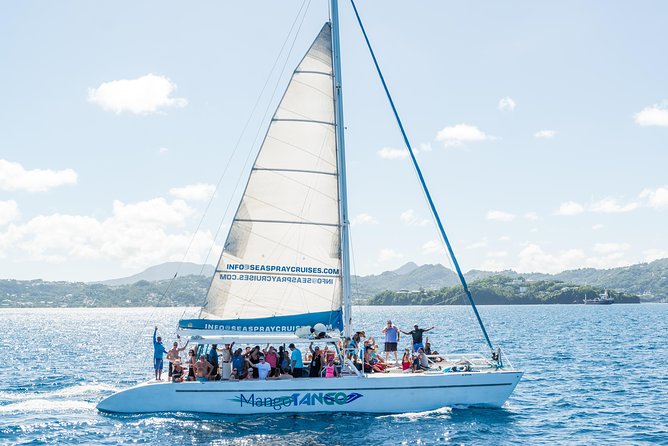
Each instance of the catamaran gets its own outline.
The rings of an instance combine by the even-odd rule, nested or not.
[[[233,343],[251,345],[321,342],[336,348],[340,339],[350,339],[353,325],[349,252],[349,236],[338,12],[338,0],[330,0],[330,18],[297,66],[270,123],[233,220],[199,317],[179,321],[180,336],[198,345],[198,353],[205,353],[210,346]],[[98,410],[116,413],[193,412],[229,414],[337,412],[403,413],[432,410],[448,406],[502,407],[524,374],[512,367],[501,350],[491,342],[449,242],[353,1],[354,11],[409,152],[413,164],[443,240],[486,341],[488,352],[468,355],[444,355],[440,367],[421,373],[404,373],[390,368],[390,373],[367,373],[352,360],[353,354],[337,348],[339,378],[298,378],[275,380],[227,380],[176,383],[149,381],[111,395],[98,404]],[[326,336],[313,337],[309,328],[326,326]]]

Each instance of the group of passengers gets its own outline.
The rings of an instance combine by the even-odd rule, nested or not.
[[[181,359],[179,354],[187,348],[188,342],[181,347],[176,341],[168,352],[163,345],[156,326],[153,334],[154,354],[154,366],[156,380],[161,380],[163,365],[163,356],[166,352],[169,365],[168,379],[173,382],[192,381],[210,381],[255,379],[259,380],[300,378],[305,376],[333,378],[340,376],[340,362],[335,349],[328,345],[322,348],[311,343],[305,361],[300,350],[292,343],[286,348],[280,345],[277,350],[274,346],[268,345],[263,349],[258,346],[233,349],[235,343],[226,344],[220,349],[217,344],[212,344],[207,354],[200,354],[198,358],[196,348],[189,349],[186,364]],[[303,367],[306,361],[307,367]]]
[[[220,349],[217,344],[212,344],[207,354],[197,354],[197,348],[189,348],[187,362],[181,362],[180,353],[188,347],[188,342],[181,347],[176,341],[168,352],[163,345],[156,326],[153,334],[154,354],[154,366],[156,380],[161,380],[163,365],[163,355],[166,354],[169,365],[169,378],[172,382],[234,380],[255,379],[259,380],[300,378],[305,376],[331,378],[340,376],[341,362],[335,346],[330,343],[321,348],[311,342],[305,356],[292,342],[286,350],[284,345],[277,347],[269,345],[262,349],[258,346],[232,349],[236,343],[226,344]],[[411,331],[407,332],[400,330],[388,319],[387,326],[380,331],[384,336],[384,357],[380,353],[380,349],[373,336],[367,338],[364,331],[358,331],[344,342],[339,340],[337,344],[339,351],[343,352],[345,347],[345,356],[359,369],[367,373],[387,373],[392,368],[399,368],[406,373],[419,373],[431,368],[429,357],[439,353],[432,350],[427,338],[423,345],[423,334],[435,328],[421,329],[416,323]],[[397,350],[401,334],[410,335],[412,340],[411,348],[405,348],[400,362],[398,361]],[[388,357],[392,353],[395,361],[391,364]],[[435,361],[442,359],[436,355]]]
[[[424,344],[422,335],[435,327],[421,329],[418,324],[413,325],[413,330],[406,332],[393,325],[390,319],[381,331],[384,336],[384,358],[379,354],[380,350],[373,336],[366,338],[365,331],[359,331],[347,341],[347,356],[354,364],[360,364],[360,369],[363,367],[365,373],[389,372],[393,366],[399,366],[397,355],[397,348],[400,341],[401,334],[410,335],[412,340],[411,347],[404,350],[400,368],[407,373],[419,373],[432,368],[429,357],[433,355],[438,355],[438,351],[433,351],[427,337]],[[389,358],[390,353],[394,356],[394,364],[390,363]],[[437,356],[433,360],[437,362],[443,358]]]

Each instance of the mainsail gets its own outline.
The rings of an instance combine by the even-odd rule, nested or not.
[[[334,328],[342,329],[342,280],[338,175],[333,88],[331,26],[327,22],[295,71],[271,122],[253,167],[244,193],[234,218],[199,319],[180,321],[180,327],[187,328],[263,332],[290,332],[301,326],[321,323]]]

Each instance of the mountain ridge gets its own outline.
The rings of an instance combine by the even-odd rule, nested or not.
[[[466,280],[471,282],[493,276],[522,277],[528,280],[556,280],[581,285],[596,286],[640,295],[646,301],[668,300],[668,258],[645,263],[606,269],[584,268],[567,270],[554,274],[534,272],[530,273],[521,273],[511,270],[497,271],[471,270],[465,273]],[[411,261],[396,269],[366,276],[352,275],[353,300],[360,303],[383,291],[417,290],[421,289],[432,290],[459,285],[459,280],[455,272],[441,264],[427,264],[419,265]],[[204,265],[186,262],[167,262],[162,264],[152,266],[141,272],[127,277],[94,282],[95,283],[114,287],[132,284],[143,280],[151,282],[172,279],[178,270],[178,278],[189,275],[211,277],[216,269],[211,265]]]

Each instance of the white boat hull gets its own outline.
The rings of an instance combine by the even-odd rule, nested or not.
[[[97,407],[101,411],[115,413],[190,412],[226,414],[337,412],[398,413],[424,411],[453,406],[501,407],[522,377],[522,371],[494,371],[490,372],[415,374],[377,374],[364,377],[318,378],[260,381],[256,380],[170,383],[166,382],[147,382],[117,393],[100,402]]]

